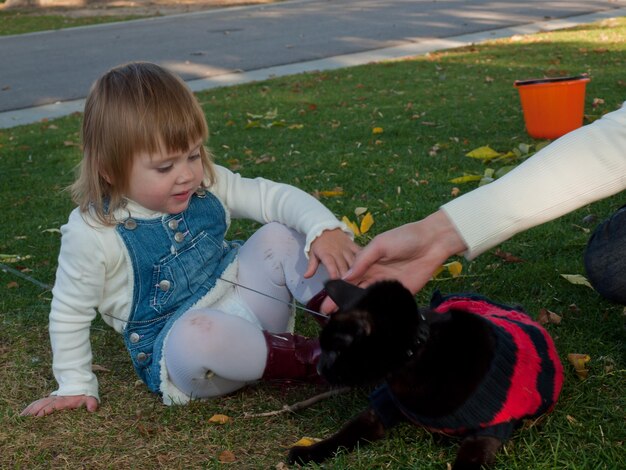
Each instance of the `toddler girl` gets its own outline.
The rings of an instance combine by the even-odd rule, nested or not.
[[[122,336],[136,372],[151,391],[161,394],[166,405],[228,393],[258,379],[314,377],[318,342],[293,334],[291,299],[306,303],[322,290],[324,281],[345,274],[357,250],[346,227],[315,199],[297,188],[263,179],[246,179],[212,162],[203,145],[208,135],[205,118],[197,100],[181,79],[152,63],[131,63],[111,69],[94,84],[86,101],[83,126],[84,153],[79,176],[71,189],[77,206],[62,229],[62,239],[49,323],[54,373],[59,388],[52,394],[29,405],[21,414],[43,416],[56,410],[86,407],[90,412],[97,409],[99,398],[97,379],[92,370],[90,326],[97,313]],[[246,243],[224,240],[231,217],[251,219],[264,224]]]

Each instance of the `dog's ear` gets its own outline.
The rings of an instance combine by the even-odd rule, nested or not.
[[[336,303],[340,310],[347,310],[354,306],[365,294],[365,290],[359,287],[342,280],[338,279],[336,280],[330,280],[325,283],[325,289],[332,300]]]

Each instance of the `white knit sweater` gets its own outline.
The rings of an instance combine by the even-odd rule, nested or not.
[[[53,394],[62,396],[85,395],[99,398],[97,378],[92,370],[92,352],[90,340],[90,326],[99,311],[105,322],[121,333],[124,328],[131,308],[133,275],[126,247],[113,226],[104,226],[92,217],[75,209],[70,215],[68,223],[61,227],[62,238],[49,321],[49,328],[53,357],[53,372],[59,386]],[[261,223],[280,222],[306,235],[306,250],[308,254],[311,242],[325,230],[339,228],[350,234],[350,230],[316,199],[293,186],[276,183],[260,178],[254,179],[244,178],[220,166],[216,166],[216,182],[209,190],[223,202],[228,217],[250,219]],[[197,306],[222,305],[232,306],[232,285],[222,282],[215,287]],[[152,212],[129,200],[126,208],[115,214],[119,221],[129,216],[145,219],[160,217],[165,214]],[[223,275],[236,280],[236,265],[227,269]],[[249,312],[233,312],[245,317]]]
[[[520,232],[561,216],[585,205],[620,192],[626,188],[626,105],[608,114],[591,124],[565,135],[540,151],[503,177],[468,193],[440,207],[450,219],[467,245],[466,258],[472,259]]]

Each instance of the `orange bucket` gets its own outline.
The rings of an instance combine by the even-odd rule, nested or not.
[[[590,81],[590,77],[582,76],[523,80],[514,81],[514,85],[519,91],[527,133],[532,137],[536,138],[555,139],[569,132],[582,126],[584,111],[586,84]]]

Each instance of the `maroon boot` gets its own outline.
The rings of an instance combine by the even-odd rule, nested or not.
[[[324,300],[328,297],[328,292],[324,289],[319,292],[308,301],[305,307],[313,317],[320,326],[323,327],[327,324],[329,317],[326,315],[320,313],[321,306]],[[312,312],[317,312],[320,314],[315,314]]]
[[[268,349],[267,363],[262,378],[264,380],[275,380],[279,379],[323,383],[317,372],[317,364],[321,351],[318,338],[309,339],[303,336],[287,333],[271,333],[263,331]]]

